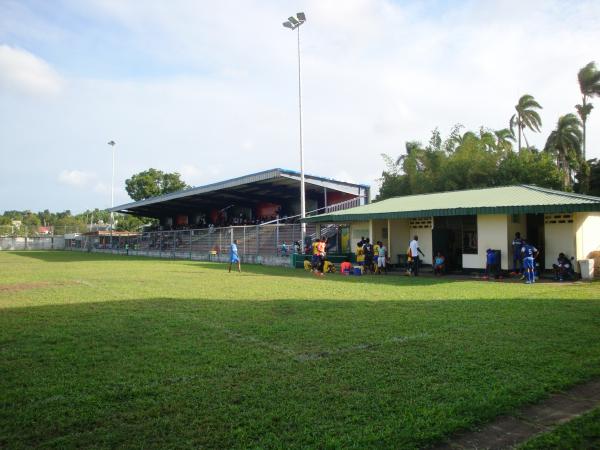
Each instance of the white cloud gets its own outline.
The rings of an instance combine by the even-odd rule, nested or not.
[[[57,73],[50,65],[40,58],[25,50],[9,46],[4,44],[0,44],[0,88],[9,90],[14,89],[35,95],[57,95],[62,89],[63,81]]]
[[[97,182],[94,186],[93,188],[93,192],[95,193],[102,194],[107,194],[110,192],[110,188],[105,183],[101,182]]]
[[[196,185],[202,182],[202,178],[203,174],[202,170],[194,164],[184,164],[177,170],[180,174],[184,182],[190,185]]]
[[[58,178],[61,183],[71,186],[78,187],[86,187],[93,183],[97,178],[95,174],[88,172],[77,170],[62,170],[60,173]]]

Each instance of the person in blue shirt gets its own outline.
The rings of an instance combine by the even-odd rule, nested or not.
[[[238,254],[238,250],[237,246],[238,244],[238,240],[234,240],[232,244],[230,246],[230,259],[229,263],[228,272],[232,272],[231,271],[232,264],[237,263],[238,271],[239,272],[241,272],[241,263]]]
[[[515,275],[522,271],[523,271],[523,267],[522,256],[521,250],[525,240],[521,238],[520,232],[516,232],[515,237],[512,242],[513,254],[513,270],[511,275]]]
[[[538,254],[538,250],[534,246],[529,244],[526,240],[523,240],[523,246],[521,250],[521,254],[523,258],[523,266],[524,274],[526,279],[525,283],[530,284],[535,283],[535,259]]]
[[[488,278],[493,277],[497,278],[499,270],[498,269],[498,262],[496,256],[496,252],[491,249],[486,249],[486,272],[484,278]]]

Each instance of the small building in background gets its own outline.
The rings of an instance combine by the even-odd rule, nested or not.
[[[375,241],[381,240],[385,243],[393,263],[404,254],[412,237],[418,234],[420,246],[426,256],[422,261],[429,265],[433,256],[438,252],[444,254],[449,270],[484,269],[486,264],[486,249],[500,250],[501,256],[501,269],[506,270],[512,269],[513,249],[511,243],[517,231],[540,251],[538,261],[542,269],[551,269],[559,253],[563,252],[577,260],[596,259],[596,275],[600,268],[600,198],[525,185],[447,192],[397,197],[341,211],[309,217],[305,222],[312,223],[347,225],[350,230],[347,251],[354,251],[355,245],[363,236]]]

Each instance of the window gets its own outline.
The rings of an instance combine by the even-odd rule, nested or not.
[[[477,216],[462,216],[462,230],[463,254],[478,254],[477,235]]]

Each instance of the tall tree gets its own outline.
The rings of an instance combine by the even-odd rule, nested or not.
[[[589,99],[594,96],[600,96],[600,73],[597,69],[593,61],[589,63],[578,72],[578,78],[580,89],[582,96],[582,103],[575,106],[583,125],[583,142],[582,149],[583,159],[586,160],[586,124],[587,118],[593,108],[593,104],[589,103]]]
[[[517,105],[515,105],[516,113],[510,118],[510,128],[512,131],[516,125],[518,132],[518,150],[522,149],[521,140],[521,136],[525,139],[527,147],[530,147],[524,133],[525,127],[535,132],[539,132],[542,122],[539,114],[535,109],[542,109],[541,105],[530,94],[524,94],[519,100]]]
[[[504,128],[504,129],[493,131],[496,138],[496,149],[500,151],[504,151],[508,152],[512,150],[513,143],[515,140],[514,133],[510,129]]]
[[[572,189],[573,177],[573,171],[580,168],[583,160],[581,151],[582,137],[582,123],[574,114],[570,113],[559,118],[556,129],[552,131],[547,140],[544,150],[555,156],[557,165],[563,173],[564,179],[564,188],[568,190]]]
[[[178,191],[190,187],[180,178],[180,174],[176,172],[172,173],[167,173],[152,168],[134,175],[125,181],[127,194],[135,201],[143,200],[152,197]]]

